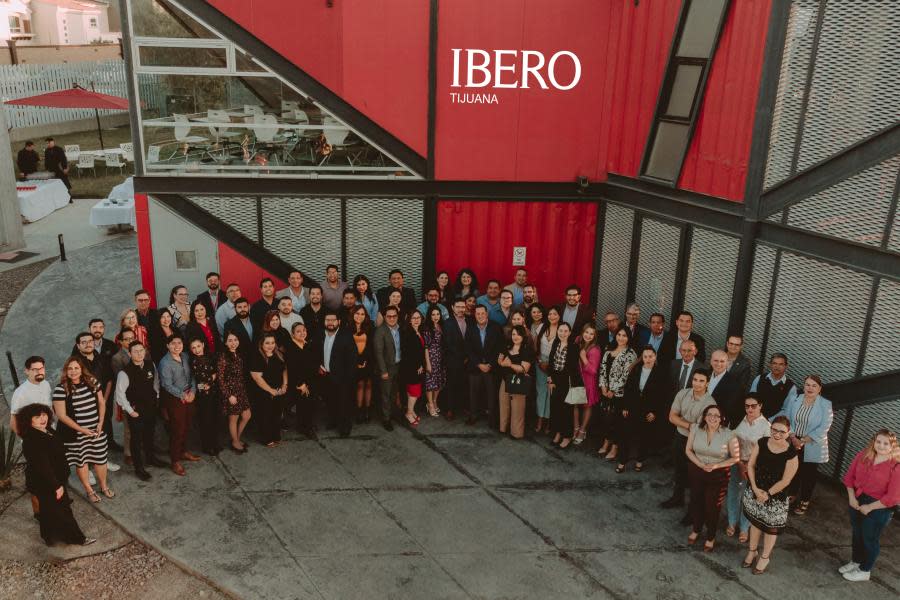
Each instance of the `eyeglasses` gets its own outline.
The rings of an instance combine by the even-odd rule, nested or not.
[[[790,432],[787,430],[785,430],[773,428],[772,427],[771,432],[773,434],[787,435]]]
[[[745,409],[753,409],[759,407],[759,404],[755,403],[753,404],[747,404],[745,405]]]
[[[721,419],[721,415],[712,413],[706,414],[707,418]]]

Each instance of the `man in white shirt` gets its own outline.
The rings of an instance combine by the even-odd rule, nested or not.
[[[278,310],[282,328],[284,328],[290,335],[294,323],[304,323],[304,319],[298,315],[294,310],[294,305],[290,297],[284,296],[278,300]]]
[[[290,272],[288,279],[289,286],[277,292],[277,298],[286,297],[291,299],[294,312],[298,314],[309,301],[309,289],[303,286],[304,278],[300,271],[295,270]]]
[[[24,407],[31,404],[43,404],[52,410],[52,389],[46,379],[45,362],[42,356],[31,356],[25,360],[25,373],[27,380],[14,390],[10,405],[10,426],[13,432],[18,433],[15,415]]]
[[[224,336],[224,328],[226,323],[236,315],[235,305],[235,301],[241,297],[241,291],[239,287],[236,283],[230,283],[226,289],[227,301],[217,308],[215,315],[215,319],[220,335]]]
[[[728,521],[727,536],[733,536],[739,523],[739,539],[741,543],[747,543],[750,522],[741,510],[741,498],[747,484],[747,465],[752,451],[760,439],[770,435],[770,422],[761,414],[762,405],[759,399],[751,393],[745,398],[744,403],[745,416],[734,430],[740,445],[740,461],[732,466],[730,476],[726,501]]]

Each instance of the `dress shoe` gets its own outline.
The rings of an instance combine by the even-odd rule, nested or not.
[[[170,466],[170,464],[166,462],[155,457],[153,457],[147,461],[147,464],[151,466],[161,468],[165,468]]]
[[[142,470],[136,470],[135,473],[137,477],[143,481],[147,481],[151,479],[152,475],[145,470],[141,469]]]
[[[393,431],[394,428],[392,423],[390,419],[384,419],[382,422],[383,428],[387,431]]]
[[[201,460],[201,458],[187,451],[183,453],[182,459],[185,460],[192,462],[196,462]]]
[[[132,466],[133,464],[133,460],[131,456],[125,456],[124,459],[124,463],[129,466]]]
[[[446,420],[451,421],[455,420],[455,415],[453,411],[452,410],[448,410],[444,415]]]
[[[676,496],[673,496],[659,504],[661,508],[673,508],[680,507],[684,505],[684,498]]]
[[[176,475],[181,476],[185,476],[186,474],[185,470],[181,464],[177,462],[173,462],[171,468],[172,470]]]
[[[477,421],[476,417],[472,416],[470,416],[470,417],[466,419],[465,424],[470,426],[474,425]]]

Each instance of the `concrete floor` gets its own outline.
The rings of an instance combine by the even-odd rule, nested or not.
[[[716,551],[708,555],[684,545],[689,529],[676,524],[682,512],[656,508],[668,494],[669,471],[650,460],[646,472],[618,474],[586,448],[558,451],[544,439],[515,441],[483,428],[426,417],[417,431],[399,427],[389,434],[378,425],[357,426],[347,440],[326,435],[316,442],[288,433],[285,444],[272,450],[253,443],[248,454],[238,456],[226,450],[218,458],[185,465],[189,475],[181,479],[167,470],[152,469],[153,481],[139,482],[128,467],[110,477],[118,498],[101,502],[98,507],[132,534],[191,571],[244,598],[646,598],[663,599],[812,597],[837,600],[863,594],[867,600],[897,598],[900,590],[900,526],[888,526],[873,582],[849,585],[835,572],[849,557],[849,535],[843,490],[822,483],[816,491],[812,510],[804,517],[792,517],[777,546],[768,573],[757,577],[739,566],[744,554],[734,539],[721,536]],[[68,262],[51,265],[27,288],[11,310],[0,336],[0,350],[12,349],[18,361],[34,351],[47,356],[51,382],[81,323],[97,313],[114,321],[139,283],[133,237],[73,252]]]

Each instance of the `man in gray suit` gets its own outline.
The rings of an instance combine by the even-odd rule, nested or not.
[[[704,363],[696,358],[697,352],[697,348],[696,343],[692,340],[684,340],[681,345],[681,359],[675,359],[670,362],[670,379],[673,395],[681,390],[691,386],[691,384],[694,372],[705,367]]]
[[[393,431],[393,426],[390,419],[391,415],[392,405],[399,391],[399,367],[401,359],[399,316],[399,310],[393,306],[389,306],[383,311],[384,322],[374,330],[374,351],[376,367],[376,373],[380,378],[382,418],[382,424],[387,431]]]

